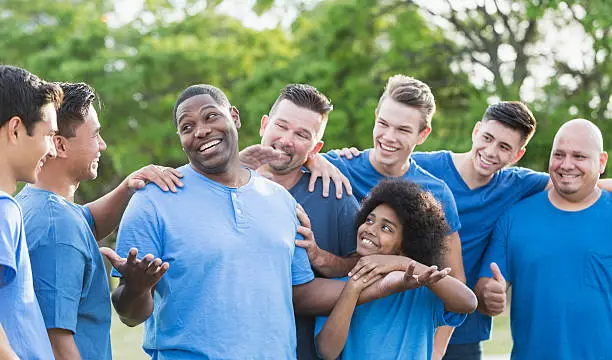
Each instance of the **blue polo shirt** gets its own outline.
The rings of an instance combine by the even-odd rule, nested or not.
[[[344,194],[342,198],[338,199],[334,196],[322,197],[322,182],[320,178],[316,180],[314,192],[309,192],[308,187],[310,179],[310,173],[305,173],[295,185],[289,190],[291,194],[304,209],[310,218],[312,228],[318,247],[337,256],[345,257],[355,253],[357,240],[355,221],[359,205],[355,197]],[[299,360],[318,359],[314,342],[314,326],[315,318],[311,316],[297,315],[296,320],[297,342],[297,355]],[[335,194],[335,185],[330,182],[330,194]]]
[[[351,183],[355,197],[360,201],[369,194],[370,190],[386,177],[378,172],[370,163],[369,156],[371,149],[361,151],[360,156],[349,159],[339,156],[334,150],[322,155],[335,166],[348,178]],[[431,192],[434,197],[440,202],[444,210],[447,221],[451,229],[450,234],[458,231],[461,227],[453,194],[445,183],[421,167],[410,157],[410,166],[408,170],[401,178],[411,181],[419,185],[423,190]]]
[[[145,324],[143,349],[154,359],[196,359],[211,358],[220,359],[275,358],[291,359],[296,357],[296,338],[291,286],[307,283],[314,278],[305,250],[294,246],[298,222],[295,212],[296,202],[283,187],[252,172],[248,184],[238,188],[224,186],[195,171],[189,164],[178,169],[183,173],[184,188],[177,193],[163,192],[156,186],[149,185],[133,196],[124,214],[118,233],[117,252],[124,258],[132,246],[139,249],[139,258],[149,253],[169,263],[170,268],[154,289],[154,312]]]
[[[464,320],[466,315],[445,311],[443,302],[425,286],[417,289],[406,291],[357,306],[353,314],[345,346],[339,359],[348,360],[352,359],[413,360],[431,359],[436,328],[440,326],[459,326]],[[328,317],[317,317],[315,334],[319,333]],[[345,276],[342,281],[349,281]]]
[[[600,198],[587,209],[572,212],[559,209],[548,200],[548,191],[537,194],[518,203],[502,216],[497,223],[483,262],[480,276],[491,277],[489,265],[493,260],[498,264],[505,278],[511,285],[511,328],[513,340],[512,359],[600,360],[612,358],[612,240],[612,193],[603,190]]]
[[[505,168],[494,174],[490,182],[480,188],[470,189],[460,175],[452,160],[452,151],[437,151],[435,152],[414,152],[411,157],[423,168],[446,183],[454,195],[462,227],[459,231],[462,248],[463,262],[468,286],[473,289],[477,281],[483,255],[489,240],[490,235],[498,218],[514,204],[524,198],[544,190],[549,180],[548,174],[518,167]],[[450,342],[454,344],[474,343],[484,340],[489,339],[491,330],[491,318],[477,311],[469,314],[463,325],[455,329]]]
[[[16,197],[24,212],[24,220],[32,266],[35,291],[47,329],[57,328],[71,331],[82,359],[111,359],[112,355],[110,337],[111,315],[110,291],[104,264],[94,234],[94,223],[92,215],[87,207],[71,203],[49,191],[26,186]]]
[[[54,358],[42,315],[35,295],[28,251],[21,210],[16,201],[7,193],[0,190],[0,320],[12,348],[20,359],[45,360]]]

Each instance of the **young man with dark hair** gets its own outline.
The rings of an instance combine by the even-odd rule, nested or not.
[[[313,193],[308,191],[310,174],[303,166],[309,157],[318,153],[323,145],[322,139],[329,114],[333,107],[330,100],[322,93],[312,86],[304,84],[289,84],[282,89],[269,114],[262,117],[260,132],[262,145],[281,152],[280,158],[269,162],[256,171],[286,188],[304,209],[310,220],[312,230],[316,237],[316,241],[297,240],[296,245],[306,249],[312,267],[316,275],[328,278],[344,277],[358,261],[354,255],[356,231],[354,224],[355,216],[359,206],[354,196],[346,195],[339,199],[335,197],[325,197],[321,196],[322,180],[318,179]],[[317,355],[314,346],[314,316],[298,315],[296,319],[297,343],[297,356],[299,360],[316,359]],[[330,191],[336,192],[333,184]]]
[[[497,222],[483,260],[476,289],[479,300],[479,310],[494,317],[505,309],[507,286],[512,286],[511,328],[513,341],[512,359],[557,359],[562,360],[585,359],[609,359],[612,352],[612,243],[608,240],[612,229],[612,193],[598,188],[598,179],[605,169],[608,156],[604,150],[601,131],[591,121],[576,119],[563,124],[554,138],[550,159],[549,172],[553,187],[521,201],[504,213]]]
[[[97,243],[115,229],[132,194],[146,182],[151,181],[166,189],[180,183],[172,168],[165,175],[155,166],[146,167],[130,175],[113,191],[104,197],[85,206],[74,204],[74,196],[80,182],[95,179],[97,175],[99,158],[106,145],[100,134],[100,125],[95,107],[96,96],[93,88],[83,83],[60,83],[64,96],[63,102],[58,111],[57,121],[59,130],[53,138],[57,154],[55,158],[48,160],[42,168],[35,184],[26,186],[16,197],[23,209],[25,227],[31,261],[34,288],[56,359],[111,359],[110,342],[111,311],[108,282],[104,265]],[[146,278],[152,277],[158,265],[134,275]],[[166,270],[160,268],[155,275],[156,280]]]
[[[131,276],[123,276],[112,297],[114,306],[124,323],[133,326],[146,320],[144,350],[154,358],[222,358],[226,359],[267,358],[291,359],[296,357],[294,313],[312,315],[330,312],[343,289],[343,282],[314,277],[306,251],[295,246],[296,233],[303,235],[306,242],[314,242],[312,231],[306,226],[300,226],[296,214],[296,201],[283,187],[243,167],[239,159],[237,129],[241,126],[238,112],[223,95],[218,102],[212,94],[222,91],[210,85],[192,85],[178,97],[173,115],[181,144],[190,162],[181,168],[185,189],[176,193],[163,193],[152,187],[147,187],[132,198],[119,228],[117,247],[119,254],[125,255],[131,247],[137,247],[150,256],[167,262],[172,268],[157,284],[134,281]],[[392,272],[362,292],[359,303],[408,289],[403,272]],[[105,251],[114,263],[125,261],[110,251]],[[298,207],[298,216],[303,224],[308,225],[307,216]]]
[[[56,154],[52,139],[57,130],[56,111],[62,101],[62,91],[58,86],[43,81],[24,69],[0,64],[0,272],[0,359],[52,359],[53,355],[45,329],[39,306],[35,295],[22,215],[20,206],[11,195],[15,190],[17,181],[36,182],[41,166]]]

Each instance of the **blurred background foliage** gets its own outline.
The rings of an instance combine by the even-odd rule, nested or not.
[[[118,184],[127,174],[149,163],[179,166],[186,163],[170,116],[176,96],[188,85],[207,82],[222,88],[240,111],[243,125],[239,135],[242,147],[258,142],[259,122],[286,83],[306,82],[320,88],[335,104],[325,136],[325,150],[346,146],[369,147],[375,106],[388,77],[397,73],[409,74],[430,84],[439,105],[433,123],[433,134],[419,150],[450,149],[456,151],[469,150],[471,129],[490,103],[500,100],[522,100],[528,104],[538,118],[538,130],[521,165],[546,170],[553,134],[564,121],[580,116],[592,120],[603,130],[607,149],[612,145],[612,60],[612,5],[606,0],[574,1],[524,0],[441,1],[375,0],[250,0],[148,0],[129,6],[137,8],[126,16],[123,10],[130,1],[93,0],[0,0],[0,63],[19,65],[50,81],[86,82],[95,87],[103,103],[100,116],[108,149],[103,156],[99,180],[81,184],[78,201],[85,202],[97,198]],[[248,22],[238,14],[248,13],[258,20]]]

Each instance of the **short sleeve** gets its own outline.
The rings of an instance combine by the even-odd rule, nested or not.
[[[0,287],[7,285],[14,279],[17,271],[17,251],[20,235],[20,231],[23,231],[22,224],[21,214],[17,204],[7,198],[0,198]]]
[[[511,281],[511,274],[509,273],[508,258],[508,239],[510,224],[510,216],[508,212],[499,218],[492,233],[490,240],[484,255],[479,275],[479,277],[492,277],[492,273],[489,265],[494,262],[498,265],[502,273],[506,280]]]
[[[117,239],[116,251],[118,255],[125,258],[132,247],[138,249],[139,257],[143,256],[150,253],[156,258],[161,258],[163,253],[163,242],[160,234],[158,221],[157,210],[145,191],[141,191],[136,193],[130,201],[122,218],[119,228]],[[117,270],[113,269],[111,274],[115,277],[122,277]]]
[[[517,171],[521,192],[521,199],[528,197],[545,190],[545,189],[549,182],[550,178],[549,174],[541,172],[537,172],[530,169],[522,168],[518,168]]]
[[[93,216],[90,210],[87,206],[82,206],[78,205],[78,206],[80,210],[87,222],[87,223],[93,234],[95,234],[95,224]]]
[[[296,246],[294,252],[291,265],[292,281],[293,286],[304,284],[309,282],[314,279],[314,274],[311,267],[306,250],[302,248]]]
[[[467,317],[467,314],[463,314],[447,311],[446,312],[444,308],[445,306],[442,300],[435,295],[436,294],[430,293],[433,295],[434,307],[434,322],[436,327],[443,326],[459,327],[464,322]],[[427,291],[431,291],[428,288]]]
[[[42,245],[30,251],[34,287],[46,328],[58,328],[68,330],[76,333],[79,304],[82,296],[84,280],[87,264],[87,258],[82,251],[71,245],[63,243],[51,242],[46,245]],[[75,234],[67,234],[65,226],[60,234],[49,233],[49,236],[79,236],[78,230]],[[59,231],[52,228],[50,232]]]
[[[450,234],[454,233],[460,230],[461,226],[455,200],[453,195],[449,187],[443,182],[443,190],[440,195],[442,197],[439,200],[442,204],[446,219],[448,224],[451,229]]]
[[[354,196],[348,196],[345,194],[342,199],[342,203],[340,211],[338,215],[338,224],[337,229],[339,233],[340,249],[340,256],[345,257],[355,253],[356,249],[356,234],[357,230],[355,225],[356,215],[359,209],[359,204]]]

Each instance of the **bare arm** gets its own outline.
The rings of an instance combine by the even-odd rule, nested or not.
[[[447,326],[441,326],[436,329],[434,339],[433,352],[432,356],[432,360],[441,360],[446,353],[447,347],[455,327]]]
[[[368,284],[350,279],[348,279],[338,300],[320,332],[316,337],[316,342],[318,351],[324,359],[337,359],[340,355],[346,343],[352,317],[361,292]],[[372,283],[379,278],[373,278]]]
[[[74,336],[72,332],[68,330],[56,328],[48,329],[47,330],[52,349],[56,360],[80,360],[81,358],[80,353],[78,349],[74,340]]]
[[[16,354],[15,354],[8,341],[8,339],[3,328],[2,324],[0,322],[0,360],[18,360],[18,358]],[[1,276],[2,266],[0,266],[0,274]]]
[[[116,229],[127,206],[130,199],[136,190],[143,188],[147,183],[152,182],[158,186],[164,191],[168,191],[177,192],[177,187],[182,187],[183,185],[179,178],[183,176],[180,172],[172,168],[166,168],[154,165],[149,165],[129,175],[124,181],[112,191],[104,196],[86,205],[92,214],[95,225],[95,236],[98,241],[102,240]]]
[[[145,255],[141,260],[137,259],[138,250],[134,248],[130,249],[127,259],[122,258],[109,248],[100,248],[100,252],[108,258],[113,266],[122,276],[119,286],[113,291],[112,298],[113,305],[120,317],[123,323],[131,327],[139,324],[145,321],[151,314],[154,308],[153,295],[155,287],[161,278],[169,268],[169,264],[158,258],[154,259],[153,255],[149,254]]]
[[[448,251],[445,255],[445,266],[452,268],[450,275],[464,283],[466,283],[466,278],[464,270],[462,255],[461,244],[460,237],[457,231],[447,236],[446,238]]]

